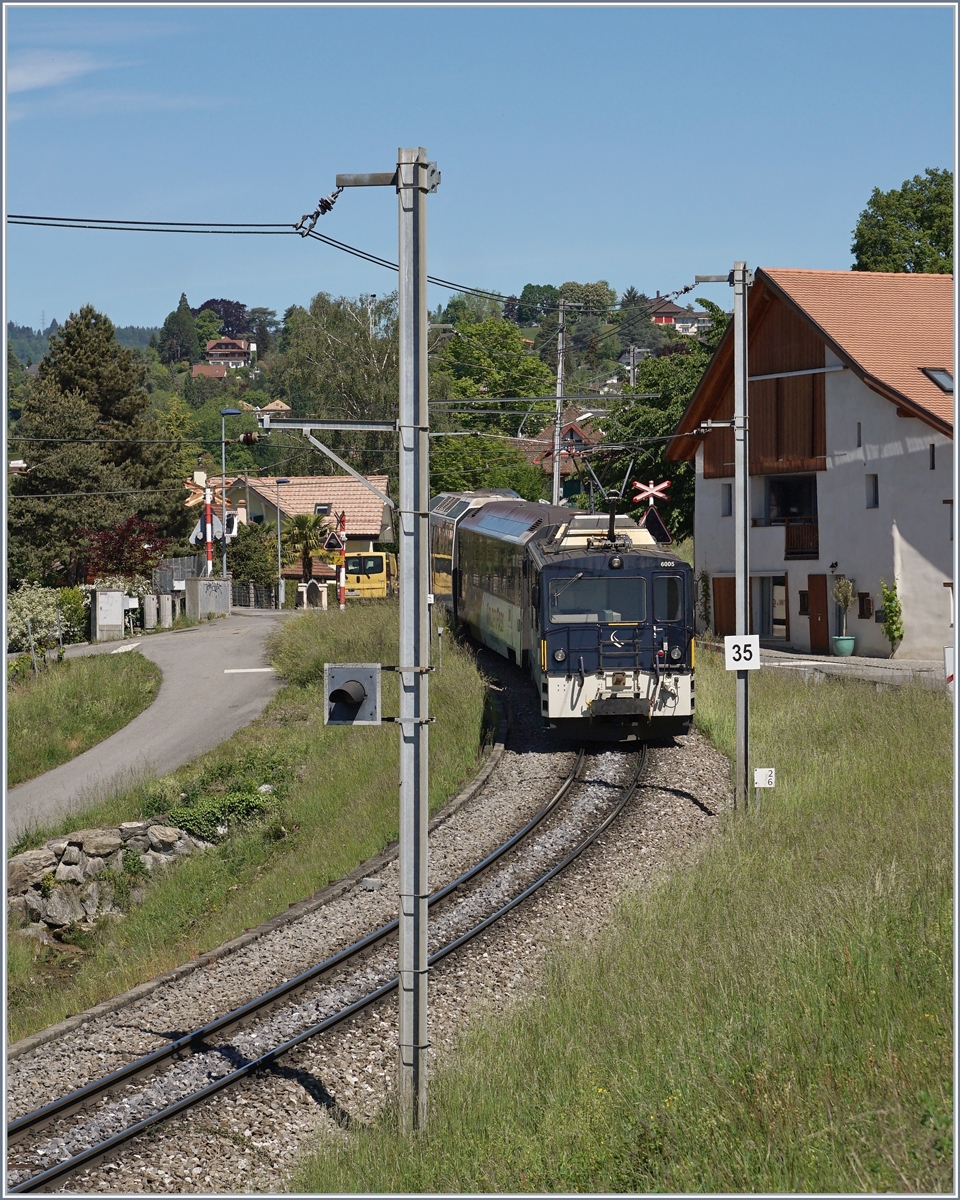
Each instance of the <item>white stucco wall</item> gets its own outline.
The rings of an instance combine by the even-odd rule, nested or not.
[[[916,418],[897,417],[896,405],[868,389],[850,369],[825,375],[827,469],[817,473],[819,560],[785,560],[783,527],[753,528],[750,532],[750,576],[786,574],[791,646],[809,651],[809,622],[799,614],[799,592],[807,587],[807,574],[826,574],[830,607],[834,577],[841,573],[855,581],[857,591],[870,593],[876,607],[880,607],[880,579],[896,579],[902,604],[905,636],[895,656],[941,660],[943,646],[953,641],[950,590],[942,585],[952,578],[951,506],[942,502],[952,498],[953,441]],[[721,516],[722,485],[733,480],[704,479],[702,446],[696,458],[695,554],[697,571],[711,575],[733,573],[733,518]],[[856,602],[848,613],[848,633],[857,636],[856,655],[887,657],[891,649],[875,619],[858,619]],[[752,516],[763,516],[764,483],[757,477],[751,479]],[[879,507],[868,510],[866,475],[878,476]],[[840,365],[828,349],[825,365]],[[935,470],[930,470],[930,445],[935,447]],[[857,422],[860,426],[861,446],[857,446]],[[831,633],[839,632],[831,619]]]

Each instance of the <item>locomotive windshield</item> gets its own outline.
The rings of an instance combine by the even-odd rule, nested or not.
[[[591,579],[574,576],[551,579],[549,583],[549,621],[554,624],[570,624],[607,622],[618,623],[637,623],[645,621],[647,606],[645,578],[618,575]]]
[[[683,581],[680,576],[664,575],[655,577],[653,585],[654,595],[654,619],[658,622],[676,622],[683,619]]]

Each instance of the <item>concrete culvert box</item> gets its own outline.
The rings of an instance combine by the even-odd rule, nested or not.
[[[379,725],[381,721],[381,669],[379,664],[327,664],[324,668],[325,712],[324,723],[336,725]]]

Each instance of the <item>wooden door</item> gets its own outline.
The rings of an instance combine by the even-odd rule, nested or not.
[[[808,586],[810,634],[811,653],[827,655],[830,647],[829,628],[829,619],[827,599],[827,582],[825,574],[807,576]]]
[[[713,619],[714,629],[717,636],[733,635],[736,631],[735,589],[735,579],[731,577],[714,577],[713,582]]]

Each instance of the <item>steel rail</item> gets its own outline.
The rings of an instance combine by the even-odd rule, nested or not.
[[[7,1126],[7,1144],[12,1145],[54,1121],[82,1110],[135,1081],[149,1077],[164,1065],[192,1055],[209,1051],[208,1040],[215,1035],[232,1031],[267,1013],[282,1002],[293,998],[321,977],[381,943],[398,929],[398,920],[394,919],[344,949],[264,994],[105,1076],[12,1121]],[[576,780],[582,767],[585,753],[581,748],[570,772],[554,795],[520,830],[485,858],[431,896],[428,902],[431,907],[442,901],[508,852],[534,829],[556,806]]]
[[[44,1189],[83,1169],[90,1169],[112,1155],[115,1151],[147,1130],[171,1118],[255,1073],[266,1069],[306,1041],[329,1030],[396,990],[400,977],[395,977],[373,991],[275,1048],[100,1143],[9,1188],[8,1194],[24,1194]],[[635,773],[616,804],[599,825],[559,862],[521,892],[475,926],[430,956],[427,963],[431,968],[484,931],[528,898],[572,863],[609,828],[636,791],[645,762],[647,748],[643,744]],[[581,749],[574,769],[549,807],[573,784],[584,754]],[[462,877],[443,890],[448,894],[462,881]],[[476,874],[480,864],[467,874]]]

